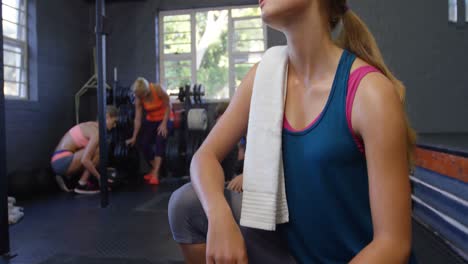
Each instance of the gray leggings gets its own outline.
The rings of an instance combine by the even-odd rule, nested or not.
[[[176,190],[172,195],[169,202],[169,221],[173,236],[175,241],[181,244],[197,244],[206,243],[206,238],[208,230],[208,221],[201,204],[191,184],[189,183]],[[286,246],[278,233],[243,227],[241,225],[241,230],[246,244],[249,263],[270,263],[272,264],[279,263],[283,264],[296,263],[290,255]],[[225,196],[231,208],[235,219],[239,224],[242,195],[238,193],[225,189]]]

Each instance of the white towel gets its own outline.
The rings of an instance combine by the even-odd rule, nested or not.
[[[286,46],[278,46],[267,50],[257,68],[251,101],[248,125],[247,143],[244,166],[243,197],[240,223],[242,226],[272,231],[276,229],[276,225],[288,222],[289,218],[285,189],[282,153],[282,134],[285,98],[286,92],[287,65],[288,59]]]
[[[8,216],[9,224],[15,224],[19,222],[24,216],[23,208],[21,207],[17,207],[12,205],[11,207],[9,206],[8,212]]]
[[[8,203],[14,205],[16,204],[16,199],[13,197],[8,197]]]

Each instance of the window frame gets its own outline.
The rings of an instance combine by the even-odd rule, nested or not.
[[[179,10],[163,11],[159,12],[159,29],[160,35],[158,37],[160,45],[159,46],[160,60],[158,63],[160,64],[159,71],[161,84],[165,83],[165,62],[170,61],[184,61],[189,60],[191,63],[191,74],[190,78],[192,83],[197,83],[197,74],[196,63],[197,59],[196,48],[196,13],[201,12],[224,10],[228,10],[228,41],[227,45],[229,64],[228,82],[229,90],[229,97],[224,99],[218,99],[208,98],[204,101],[211,102],[218,102],[229,101],[232,97],[237,87],[235,82],[236,80],[234,62],[236,56],[245,56],[251,54],[263,54],[268,49],[267,32],[267,25],[262,21],[264,49],[263,51],[255,52],[238,52],[234,51],[234,21],[251,19],[254,18],[261,18],[261,16],[237,17],[232,17],[232,9],[258,8],[258,5],[244,5],[234,6],[227,6],[208,8],[184,9]],[[175,15],[190,15],[191,27],[191,53],[173,54],[164,54],[164,17]]]
[[[465,23],[467,23],[468,25],[468,0],[464,0],[465,10]]]
[[[21,80],[21,75],[20,76],[20,81],[7,81],[4,77],[4,82],[14,83],[20,86],[19,96],[15,96],[4,94],[6,100],[19,101],[29,101],[31,98],[29,83],[30,85],[29,62],[29,19],[28,0],[22,0],[24,5],[24,10],[1,2],[3,11],[3,5],[16,10],[21,14],[22,13],[24,17],[24,25],[20,23],[13,22],[3,18],[2,15],[2,28],[3,26],[3,21],[14,24],[18,27],[23,27],[24,31],[24,40],[19,40],[3,35],[3,45],[7,44],[13,47],[20,49],[20,53],[13,51],[7,51],[10,52],[20,54],[22,58],[21,63],[21,68],[13,65],[6,65],[4,60],[2,67],[5,73],[5,67],[20,69],[20,74],[21,74],[24,74],[25,80],[23,83]],[[24,86],[23,91],[21,86]],[[3,51],[6,50],[2,47]]]

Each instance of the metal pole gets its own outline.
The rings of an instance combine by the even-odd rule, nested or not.
[[[98,87],[97,89],[98,99],[99,133],[99,149],[100,153],[99,172],[101,177],[100,179],[101,201],[101,207],[103,208],[107,207],[109,203],[107,169],[107,158],[108,154],[107,147],[106,108],[106,43],[106,36],[104,30],[105,0],[96,0],[96,50],[97,54],[96,58],[97,62]]]
[[[9,236],[8,209],[8,202],[7,198],[8,194],[8,190],[7,188],[8,184],[6,164],[6,143],[5,120],[5,107],[4,86],[3,55],[3,31],[1,26],[0,29],[0,45],[2,52],[0,52],[0,121],[0,256],[4,256],[8,255],[10,251]],[[2,5],[0,5],[0,21],[2,21]]]
[[[117,103],[116,101],[118,89],[118,71],[117,67],[114,67],[114,84],[112,92],[113,96],[113,105],[117,107]]]

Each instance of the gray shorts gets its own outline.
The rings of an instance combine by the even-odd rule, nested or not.
[[[75,155],[71,155],[64,157],[51,162],[51,166],[54,172],[58,175],[65,176],[66,175],[71,164],[73,160],[74,156]]]
[[[174,240],[181,244],[197,244],[206,243],[206,239],[208,230],[208,221],[201,204],[191,184],[192,183],[188,183],[177,190],[173,193],[169,202],[169,221]],[[241,226],[241,231],[243,235],[246,245],[249,263],[269,263],[273,264],[278,263],[284,264],[295,263],[279,234],[280,233],[243,227]],[[235,220],[239,224],[242,198],[242,194],[225,189],[225,196],[231,208]]]

